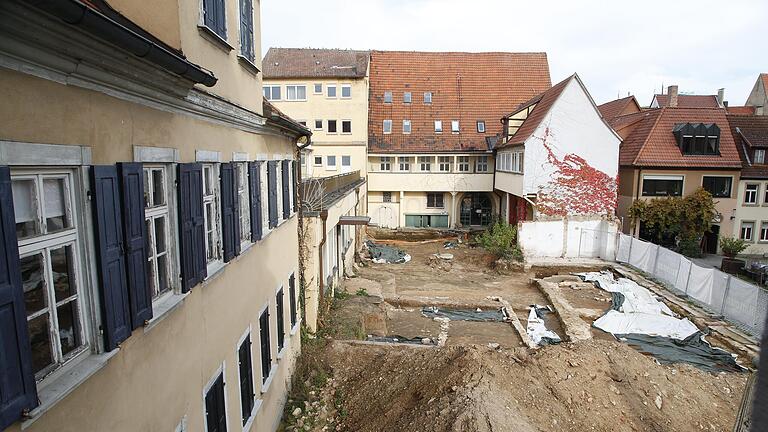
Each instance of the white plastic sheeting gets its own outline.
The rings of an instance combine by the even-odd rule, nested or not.
[[[663,303],[657,300],[653,294],[633,281],[625,278],[615,279],[611,272],[592,272],[580,274],[587,281],[594,281],[603,290],[620,293],[624,296],[624,300],[619,310],[611,310],[603,316],[594,322],[594,326],[612,334],[640,334],[673,338],[679,340],[685,339],[698,331],[697,327],[686,318],[680,319]]]
[[[541,345],[542,339],[546,338],[555,341],[560,341],[560,337],[553,331],[547,329],[544,320],[539,317],[536,311],[537,308],[545,308],[542,306],[535,305],[528,308],[530,309],[526,329],[527,334],[536,345]]]

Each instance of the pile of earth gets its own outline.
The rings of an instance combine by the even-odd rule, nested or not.
[[[554,431],[731,431],[748,373],[708,373],[686,365],[663,365],[623,344],[594,340],[589,342],[566,343],[537,350],[518,349],[503,351],[481,346],[457,346],[438,349],[334,343],[328,354],[334,373],[333,385],[328,387],[326,400],[334,400],[330,421],[340,431]]]

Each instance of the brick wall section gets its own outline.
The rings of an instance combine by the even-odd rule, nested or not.
[[[376,153],[467,152],[488,150],[487,137],[493,137],[502,132],[501,118],[521,103],[546,90],[551,86],[546,53],[485,53],[372,51],[370,70],[369,121],[369,152]],[[392,133],[386,135],[382,132],[384,119],[392,120]],[[457,135],[451,132],[451,120],[459,120],[461,132]],[[403,134],[403,119],[411,120],[411,134]],[[437,134],[434,130],[434,120],[442,120],[443,133]],[[485,121],[486,133],[478,133],[476,127],[477,120]],[[403,92],[412,92],[412,103],[403,104]],[[392,91],[393,103],[384,103],[384,91]],[[424,92],[432,92],[432,104],[424,104]]]

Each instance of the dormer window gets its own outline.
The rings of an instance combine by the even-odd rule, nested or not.
[[[708,124],[699,123],[679,123],[674,126],[673,131],[678,146],[684,155],[720,155],[719,149],[720,129],[715,123]]]
[[[755,164],[765,164],[765,156],[766,150],[764,149],[755,149],[754,151],[754,155],[753,160]]]

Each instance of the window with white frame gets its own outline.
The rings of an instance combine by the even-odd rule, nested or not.
[[[313,166],[322,166],[323,164],[323,160],[322,156],[314,156],[313,160],[314,160],[313,164],[315,165]]]
[[[314,129],[317,130],[322,130],[323,128],[323,120],[315,120]]]
[[[263,94],[264,98],[270,101],[277,101],[281,100],[281,85],[263,85]]]
[[[763,205],[764,204],[768,204],[768,184],[765,184],[764,199]]]
[[[764,242],[768,241],[768,221],[763,221],[761,222],[760,231],[760,236],[759,241]]]
[[[341,121],[342,129],[342,134],[351,134],[351,120],[343,120]]]
[[[315,83],[314,86],[313,93],[316,94],[322,94],[323,92],[323,87],[321,83]]]
[[[411,158],[409,157],[399,157],[399,171],[410,171],[411,163]]]
[[[329,134],[333,134],[337,133],[337,121],[335,120],[328,120],[327,123],[327,131]]]
[[[740,239],[747,241],[753,241],[753,233],[755,225],[755,222],[751,221],[742,221],[740,229]]]
[[[411,121],[409,120],[403,120],[403,134],[410,134],[411,132]]]
[[[488,156],[484,155],[480,156],[476,156],[476,172],[487,172],[488,170]]]
[[[458,156],[457,159],[457,168],[458,172],[469,172],[470,165],[469,162],[469,156]]]
[[[248,166],[248,162],[237,162],[235,163],[237,178],[237,190],[239,206],[239,215],[241,242],[244,243],[250,242],[251,238],[250,213],[249,177]]]
[[[765,162],[765,149],[755,149],[754,152],[754,163],[757,164],[764,164]]]
[[[392,130],[392,120],[383,120],[383,133],[386,134],[390,134]]]
[[[342,155],[341,158],[341,163],[342,171],[345,172],[349,172],[351,169],[351,156],[347,155]]]
[[[146,246],[149,268],[148,283],[150,284],[153,300],[172,290],[172,278],[170,249],[171,245],[171,228],[168,198],[168,172],[165,166],[144,166],[143,171],[145,215],[145,224],[148,237]]]
[[[380,171],[390,171],[391,169],[391,157],[389,156],[381,156],[380,159]]]
[[[326,85],[326,96],[329,98],[336,98],[337,96],[337,88],[335,84],[330,84]]]
[[[79,247],[80,233],[75,216],[74,175],[69,171],[57,171],[12,173],[12,191],[19,248],[21,277],[27,316],[27,327],[32,354],[32,369],[39,380],[85,349],[84,314],[88,311],[82,301],[80,281],[84,280]]]
[[[427,193],[427,208],[444,208],[444,193]]]
[[[450,156],[438,156],[438,170],[441,172],[450,172]]]
[[[286,100],[291,101],[306,101],[306,85],[286,85]]]
[[[452,133],[459,133],[460,129],[458,120],[452,120],[451,123],[451,129]]]
[[[326,156],[326,170],[336,170],[336,156],[334,155],[330,155]]]
[[[404,92],[403,97],[403,103],[408,104],[410,104],[412,101],[412,93],[410,92]]]
[[[432,102],[432,93],[430,92],[424,92],[423,96],[424,98],[424,104],[431,104]]]
[[[480,120],[476,122],[477,133],[485,133],[485,122],[481,120]]]
[[[442,133],[443,129],[442,122],[441,120],[435,120],[434,123],[434,129],[435,133]]]
[[[341,98],[351,98],[351,85],[349,84],[342,84],[341,87]]]
[[[382,192],[382,201],[385,203],[391,203],[392,201],[392,192]]]
[[[220,233],[219,204],[218,181],[218,164],[203,164],[203,196],[206,257],[206,262],[209,264],[221,260]]]
[[[431,165],[432,157],[430,156],[419,156],[418,160],[420,169],[420,171],[424,172],[428,172],[431,171]]]
[[[757,204],[757,198],[759,190],[759,184],[746,184],[745,187],[744,200],[744,204],[748,205],[752,205]]]
[[[392,103],[392,92],[390,91],[385,91],[384,94],[384,103]]]

